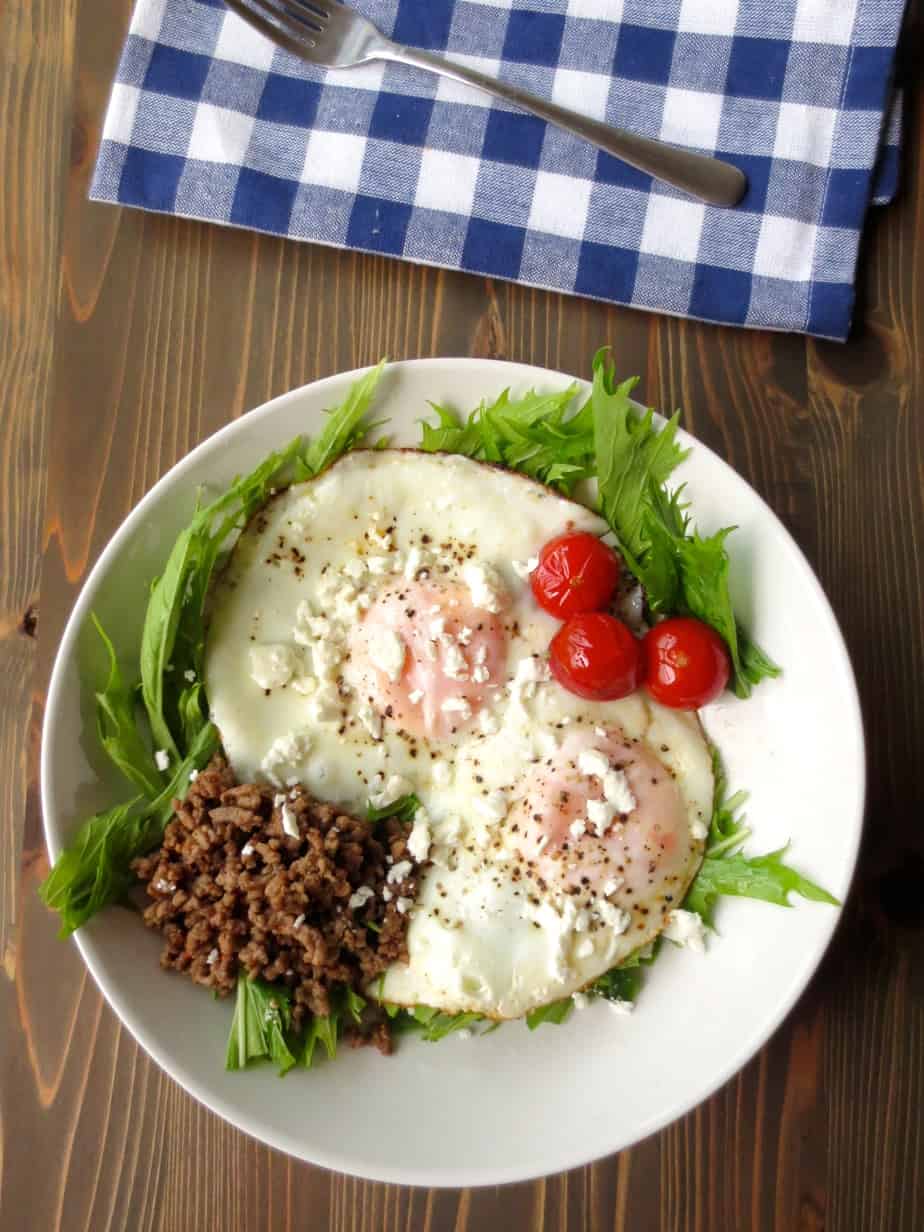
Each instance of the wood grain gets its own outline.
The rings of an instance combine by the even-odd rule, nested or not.
[[[924,1225],[924,1028],[922,778],[917,765],[924,722],[919,681],[924,677],[924,170],[920,92],[912,101],[903,198],[874,219],[865,244],[858,328],[848,346],[709,327],[393,262],[90,204],[86,190],[107,93],[129,14],[128,0],[7,0],[0,54],[0,305],[0,461],[4,477],[0,501],[0,801],[7,821],[0,836],[0,1225],[8,1232],[186,1231],[479,1232],[636,1232],[915,1232]],[[621,370],[641,372],[643,397],[662,407],[683,406],[688,427],[725,457],[762,493],[803,546],[835,605],[854,658],[869,727],[870,815],[856,885],[834,944],[808,992],[766,1048],[712,1099],[667,1130],[614,1158],[540,1182],[490,1190],[430,1192],[365,1183],[300,1165],[246,1138],[201,1108],[148,1061],[104,1004],[71,945],[61,945],[34,892],[46,868],[35,783],[43,693],[67,613],[90,565],[130,507],[178,457],[225,422],[292,386],[379,358],[440,354],[508,357],[577,372],[601,341],[615,342]],[[910,41],[920,47],[922,3],[916,3]]]

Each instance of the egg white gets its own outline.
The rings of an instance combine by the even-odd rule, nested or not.
[[[241,781],[270,777],[299,781],[312,793],[362,816],[371,793],[397,775],[421,798],[431,819],[433,866],[426,868],[409,925],[409,963],[390,968],[382,992],[387,1000],[512,1018],[585,985],[653,936],[663,924],[653,912],[650,925],[634,914],[632,928],[618,936],[595,932],[592,952],[579,957],[555,920],[563,905],[550,890],[533,887],[541,908],[527,908],[509,876],[511,861],[502,820],[488,837],[472,802],[501,791],[511,801],[530,765],[560,745],[565,732],[614,724],[652,749],[676,781],[691,824],[709,820],[714,783],[709,751],[696,717],[663,709],[641,693],[617,702],[591,703],[571,695],[554,683],[515,685],[531,655],[543,657],[559,624],[533,600],[523,567],[551,538],[569,528],[603,535],[607,528],[597,514],[524,477],[453,456],[386,450],[352,452],[316,480],[296,485],[273,498],[242,534],[212,597],[205,675],[212,713],[231,764]],[[378,558],[388,561],[388,574],[365,575],[360,590],[392,583],[412,550],[429,538],[435,570],[448,561],[446,580],[458,580],[459,568],[443,545],[464,545],[471,558],[495,569],[505,589],[503,619],[508,633],[505,677],[492,704],[487,732],[475,721],[440,739],[410,741],[386,719],[377,733],[360,716],[361,699],[348,689],[349,662],[338,668],[338,703],[318,722],[311,690],[312,654],[292,639],[300,604],[307,603],[318,616],[349,622],[363,618],[349,587],[334,590],[331,578],[348,579],[358,557],[370,556],[369,538],[390,531]],[[282,647],[302,665],[283,687],[262,687],[253,679],[251,652],[256,647]],[[692,878],[702,848],[687,870]]]

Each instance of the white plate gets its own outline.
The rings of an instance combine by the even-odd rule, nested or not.
[[[153,1058],[197,1099],[243,1130],[290,1154],[325,1167],[393,1183],[463,1186],[512,1182],[577,1166],[630,1145],[693,1108],[745,1064],[773,1032],[810,980],[838,922],[839,910],[799,899],[791,911],[750,900],[727,900],[718,914],[720,931],[704,957],[669,947],[647,978],[634,1015],[620,1017],[598,1002],[560,1028],[510,1024],[482,1039],[407,1040],[389,1060],[366,1048],[280,1081],[269,1067],[229,1075],[223,1065],[231,1009],[185,979],[158,970],[159,941],[130,913],[111,907],[80,931],[77,945],[113,1010]],[[810,567],[782,525],[748,485],[708,449],[687,438],[694,449],[681,471],[702,531],[737,524],[730,543],[737,607],[758,640],[786,670],[780,680],[763,683],[747,703],[730,698],[711,708],[705,720],[727,763],[732,788],[748,788],[753,850],[767,851],[792,840],[790,860],[843,900],[849,887],[861,831],[865,772],[863,735],[854,679],[837,623]],[[223,486],[298,433],[316,431],[323,409],[339,403],[356,373],[345,373],[289,393],[226,427],[175,466],[126,519],[98,561],[71,614],[54,667],[43,735],[41,778],[47,842],[54,857],[82,817],[126,794],[96,749],[91,696],[79,669],[99,667],[98,649],[86,626],[95,609],[127,659],[137,648],[145,590],[193,506],[198,485]],[[382,398],[396,443],[413,443],[429,399],[466,409],[504,389],[561,388],[570,377],[520,365],[465,358],[395,363],[382,378]]]

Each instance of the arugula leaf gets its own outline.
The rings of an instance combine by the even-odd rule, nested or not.
[[[732,528],[726,528],[707,538],[690,531],[681,489],[670,493],[664,485],[686,454],[676,441],[677,413],[659,430],[655,427],[652,410],[640,414],[629,401],[635,380],[615,384],[613,367],[604,348],[594,357],[591,403],[594,417],[597,476],[601,511],[618,539],[630,569],[643,583],[652,612],[692,615],[713,626],[727,644],[733,667],[732,686],[738,697],[747,697],[759,680],[780,674],[780,669],[743,633],[735,618],[728,587],[729,560],[724,543]]]
[[[285,988],[240,975],[237,980],[235,1009],[226,1052],[226,1068],[233,1071],[245,1068],[255,1061],[268,1060],[278,1067],[280,1076],[284,1076],[296,1063],[296,1058],[291,1051],[286,1039],[291,1017],[291,994]]]
[[[716,901],[721,895],[740,896],[758,899],[785,907],[791,906],[788,895],[795,893],[814,901],[840,905],[837,899],[784,863],[783,858],[788,848],[788,844],[782,848],[759,857],[747,857],[740,853],[723,855],[718,857],[706,856],[683,904],[684,909],[698,913],[705,922],[712,926]]]
[[[450,452],[504,465],[534,478],[569,495],[578,482],[594,474],[593,418],[587,406],[573,413],[572,408],[579,388],[576,383],[561,391],[545,395],[532,390],[521,398],[512,400],[507,389],[492,403],[482,403],[463,421],[449,408],[431,404],[438,417],[437,425],[422,423],[420,448],[428,452]]]
[[[634,1002],[642,985],[642,972],[640,964],[613,968],[597,979],[587,990],[590,994],[614,1001],[625,1001]]]
[[[731,796],[727,795],[727,780],[718,750],[713,746],[712,756],[714,783],[713,809],[707,843],[707,855],[716,858],[723,853],[737,850],[751,834],[750,828],[746,826],[740,810],[748,798],[746,792],[740,791]]]
[[[342,1034],[344,1021],[348,1016],[357,1025],[361,1024],[362,1013],[366,1005],[366,1000],[352,989],[345,986],[331,995],[331,1013],[325,1016],[314,1015],[305,1030],[305,1034],[298,1055],[299,1064],[306,1068],[312,1067],[317,1046],[321,1045],[329,1059],[333,1059],[336,1055],[339,1040]]]
[[[367,805],[366,817],[369,822],[373,823],[393,817],[404,823],[412,822],[422,803],[414,793],[403,796],[389,805],[377,808]]]
[[[346,452],[355,447],[377,424],[364,424],[363,421],[375,394],[378,384],[387,361],[383,358],[379,364],[369,370],[352,385],[343,403],[328,413],[329,417],[320,434],[309,443],[299,455],[295,463],[296,479],[301,480],[313,477]]]
[[[314,1056],[317,1045],[321,1043],[329,1060],[336,1057],[339,1034],[339,1014],[333,1011],[329,1016],[314,1015],[307,1026],[303,1042],[298,1055],[298,1063],[302,1066],[310,1069],[314,1063]]]
[[[91,619],[107,653],[109,665],[109,673],[104,689],[95,693],[98,740],[109,758],[129,781],[147,795],[156,796],[162,790],[162,780],[136,723],[134,694],[123,682],[113,644],[96,616],[92,614]]]
[[[567,1020],[573,1009],[573,1002],[570,996],[535,1009],[527,1013],[526,1018],[527,1027],[532,1031],[544,1023],[562,1024]]]
[[[171,779],[153,800],[146,802],[142,795],[93,816],[83,823],[72,841],[61,853],[39,890],[43,902],[61,915],[60,937],[66,937],[103,907],[124,897],[134,880],[130,865],[135,858],[148,852],[161,841],[164,830],[173,813],[172,800],[186,793],[191,770],[205,767],[220,745],[218,731],[210,722],[200,732],[185,758],[175,765]]]

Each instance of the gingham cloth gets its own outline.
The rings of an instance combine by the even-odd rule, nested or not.
[[[324,73],[275,48],[215,0],[138,0],[106,118],[91,194],[94,198],[434,264],[677,315],[845,339],[850,326],[859,238],[868,204],[890,199],[897,179],[901,108],[892,104],[892,68],[905,0],[356,0],[355,7],[398,41],[437,51],[602,120],[728,159],[748,175],[749,193],[735,210],[703,205],[559,130],[467,87],[389,63]]]

